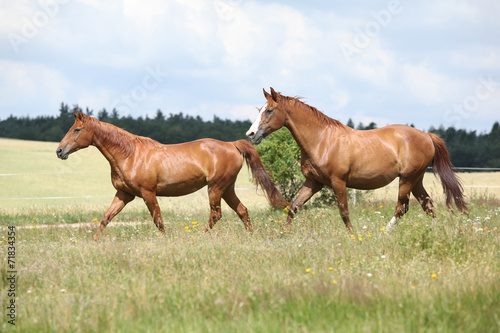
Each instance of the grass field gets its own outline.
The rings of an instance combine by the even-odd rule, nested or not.
[[[390,236],[382,230],[394,211],[394,186],[372,193],[350,210],[356,233],[350,236],[346,231],[335,208],[305,208],[298,213],[291,233],[281,232],[286,210],[270,209],[263,197],[251,186],[245,171],[238,180],[238,194],[249,209],[255,231],[248,234],[235,214],[224,206],[222,218],[209,235],[201,231],[208,218],[208,204],[204,190],[184,198],[165,198],[160,201],[167,229],[167,237],[158,233],[142,201],[137,199],[115,218],[130,224],[106,228],[101,241],[93,242],[92,236],[114,193],[110,183],[107,163],[94,147],[84,150],[61,162],[55,156],[56,144],[0,139],[0,174],[17,174],[0,177],[1,264],[0,301],[4,310],[0,322],[0,331],[38,332],[42,331],[107,332],[251,332],[498,332],[500,328],[500,206],[498,197],[492,189],[466,188],[471,211],[469,216],[450,213],[442,205],[440,185],[428,174],[430,191],[438,203],[436,220],[428,219],[412,200],[410,211]],[[8,325],[7,306],[10,299],[8,295],[7,238],[8,226],[16,226],[16,326]],[[464,184],[493,185],[500,183],[498,174],[463,174]],[[46,224],[74,224],[80,222],[91,222],[80,227],[42,228]]]

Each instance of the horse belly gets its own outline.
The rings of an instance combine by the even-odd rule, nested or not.
[[[160,178],[157,187],[157,196],[181,196],[189,194],[194,192],[204,187],[207,183],[205,175],[201,173],[194,175],[180,175],[170,174]]]
[[[387,185],[392,182],[395,178],[399,176],[399,169],[395,162],[394,162],[380,164],[378,168],[374,166],[373,163],[368,163],[364,164],[364,167],[352,168],[351,169],[346,182],[347,187],[363,190],[373,190]]]
[[[399,171],[395,170],[391,172],[390,170],[387,170],[375,173],[353,174],[349,175],[346,184],[347,187],[364,190],[370,190],[379,188],[387,185],[393,181],[399,175]]]
[[[158,186],[157,191],[157,196],[183,196],[195,192],[203,187],[207,184],[205,179],[200,179],[198,180],[193,180],[164,184]]]

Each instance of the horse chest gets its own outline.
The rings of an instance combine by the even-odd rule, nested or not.
[[[137,195],[136,190],[130,187],[130,183],[126,181],[120,173],[116,172],[112,172],[111,179],[113,185],[115,189],[124,191],[132,194]]]
[[[124,188],[126,183],[119,177],[112,177],[112,182],[113,186],[117,189],[122,189]]]
[[[327,178],[321,173],[319,168],[312,163],[309,159],[304,159],[306,160],[302,160],[301,166],[301,170],[305,178],[308,179],[324,184],[328,184]]]

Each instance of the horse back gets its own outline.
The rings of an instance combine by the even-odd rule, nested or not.
[[[428,167],[432,160],[435,152],[434,145],[431,138],[427,133],[412,127],[404,125],[389,125],[373,131],[373,135],[378,137],[378,142],[381,146],[380,150],[389,150],[397,163],[400,173],[410,173]]]
[[[330,171],[337,177],[345,180],[350,187],[365,189],[377,188],[386,185],[399,176],[416,172],[420,172],[430,164],[434,155],[434,146],[429,135],[417,129],[403,125],[391,125],[371,130],[358,130],[348,129],[347,134],[341,137],[335,152],[331,151],[331,155],[336,157],[328,159],[333,166]]]
[[[184,195],[195,191],[208,184],[216,183],[219,179],[225,179],[227,174],[233,182],[242,166],[243,161],[241,156],[235,146],[229,143],[213,139],[201,139],[195,141],[172,145],[166,145],[158,154],[155,158],[157,165],[157,174],[158,194],[167,196]]]

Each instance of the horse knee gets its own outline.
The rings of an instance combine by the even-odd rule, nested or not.
[[[236,212],[240,217],[243,216],[248,216],[248,211],[246,207],[242,204],[240,203],[237,208]]]

